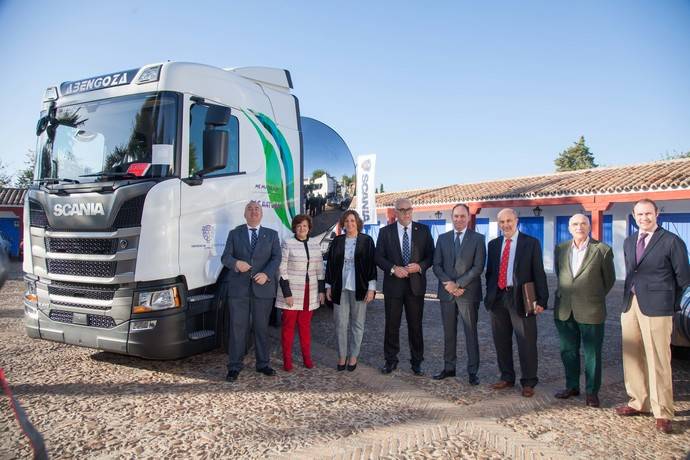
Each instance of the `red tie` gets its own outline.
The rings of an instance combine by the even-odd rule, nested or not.
[[[507,285],[507,276],[509,260],[510,252],[511,239],[507,239],[502,253],[499,272],[498,285],[499,289],[506,289]]]

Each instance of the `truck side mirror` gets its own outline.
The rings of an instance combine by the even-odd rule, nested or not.
[[[229,132],[222,130],[212,130],[206,129],[203,134],[203,162],[204,168],[197,173],[200,177],[204,175],[217,170],[225,168],[228,156]]]

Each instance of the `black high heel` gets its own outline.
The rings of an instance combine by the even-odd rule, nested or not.
[[[347,366],[347,370],[350,372],[354,371],[356,369],[357,365],[357,363],[350,365],[349,363]]]
[[[337,364],[337,371],[344,371],[346,368],[347,367],[346,364]]]

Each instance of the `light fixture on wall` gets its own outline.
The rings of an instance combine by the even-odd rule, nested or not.
[[[437,219],[441,219],[441,218],[443,214],[440,210],[439,210],[434,213],[434,214],[436,218]]]
[[[542,207],[541,209],[538,205],[532,210],[535,217],[540,217],[542,213]]]

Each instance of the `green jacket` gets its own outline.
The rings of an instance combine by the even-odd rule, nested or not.
[[[554,317],[562,321],[566,321],[572,313],[577,323],[590,324],[600,324],[604,322],[606,315],[605,297],[615,283],[615,272],[612,249],[607,245],[596,240],[590,238],[584,259],[578,273],[572,274],[570,261],[572,244],[572,239],[557,246],[555,252],[555,269],[558,279],[558,286],[556,294]]]

